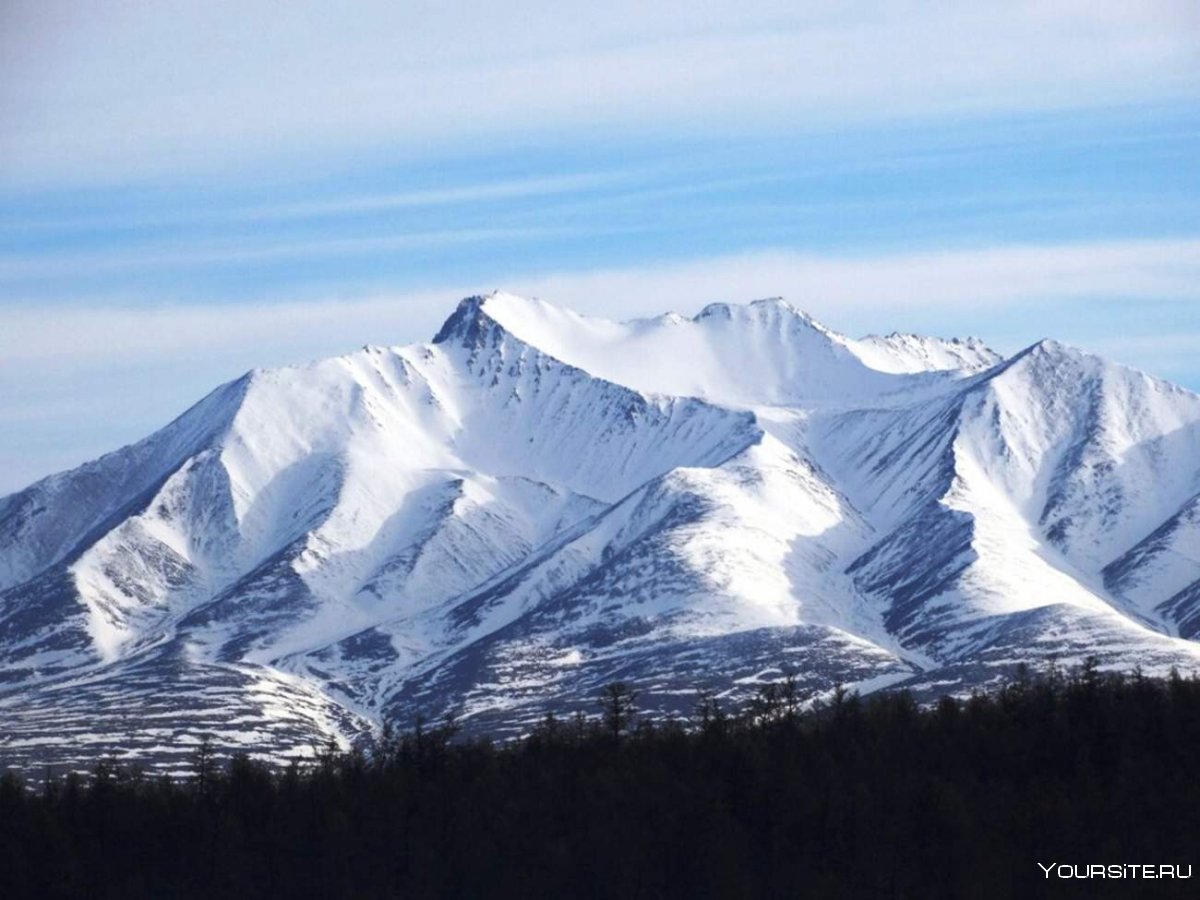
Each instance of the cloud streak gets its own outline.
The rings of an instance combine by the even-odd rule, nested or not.
[[[448,284],[435,289],[343,299],[228,305],[201,303],[152,307],[91,304],[58,309],[52,318],[39,309],[12,305],[0,308],[0,357],[6,365],[82,366],[148,363],[182,354],[201,358],[269,346],[273,355],[314,347],[333,354],[364,342],[405,343],[427,339],[461,295],[502,287],[592,314],[623,318],[655,314],[669,309],[689,313],[714,300],[746,300],[779,294],[834,324],[872,319],[876,328],[888,328],[895,316],[915,311],[998,310],[1014,306],[1069,304],[1090,300],[1149,298],[1157,302],[1200,303],[1200,238],[988,247],[973,250],[820,256],[786,251],[763,251],[657,265],[532,275],[513,274],[497,285]]]
[[[0,34],[0,161],[10,180],[114,177],[277,159],[280,145],[318,155],[375,148],[427,156],[468,142],[520,141],[571,130],[635,130],[703,133],[738,128],[794,129],[857,120],[1071,107],[1189,96],[1200,81],[1197,12],[1187,0],[1010,2],[1005,4],[780,2],[756,0],[647,4],[624,0],[582,8],[577,4],[455,2],[433,5],[368,1],[349,10],[302,0],[284,5],[258,0],[87,5],[57,0],[14,0]]]
[[[944,309],[965,305],[996,308],[1015,303],[1072,301],[1087,298],[1148,298],[1194,302],[1200,299],[1200,238],[1174,240],[1142,240],[1007,246],[939,252],[909,252],[880,255],[820,256],[786,251],[758,252],[676,264],[515,279],[515,287],[563,304],[612,310],[615,303],[630,312],[660,306],[691,308],[700,299],[733,299],[782,294],[815,312],[873,311],[886,318],[888,309]]]
[[[128,270],[175,269],[237,263],[284,261],[325,257],[340,257],[476,243],[502,243],[545,240],[576,232],[563,228],[516,227],[504,228],[459,228],[431,231],[408,231],[392,235],[380,234],[352,237],[325,235],[308,240],[252,239],[191,240],[128,246],[115,250],[87,251],[63,251],[15,256],[0,256],[0,282],[45,276],[71,269],[95,273]],[[602,233],[604,229],[590,229],[588,233]]]
[[[601,188],[617,189],[634,179],[632,172],[591,172],[583,173],[507,179],[443,187],[380,192],[356,192],[319,199],[265,203],[218,208],[190,208],[171,211],[109,213],[105,215],[87,215],[41,212],[0,215],[0,230],[24,232],[69,229],[127,229],[168,225],[250,223],[290,221],[359,215],[392,211],[482,204],[584,193]]]

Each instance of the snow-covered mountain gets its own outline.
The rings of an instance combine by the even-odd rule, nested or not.
[[[1200,664],[1200,395],[1047,340],[1005,360],[979,342],[892,335],[854,340],[832,332],[780,300],[706,307],[701,314],[612,323],[505,294],[465,299],[430,344],[363,351],[298,367],[252,372],[214,392],[154,436],[0,500],[0,762],[74,764],[108,752],[175,767],[205,735],[273,758],[369,736],[381,723],[454,713],[471,729],[512,732],[548,710],[586,707],[605,681],[634,681],[648,711],[687,712],[700,689],[738,698],[789,670],[813,694],[843,683],[867,690],[902,684],[929,695],[989,684],[1019,664],[1097,656],[1107,666],[1157,671]]]

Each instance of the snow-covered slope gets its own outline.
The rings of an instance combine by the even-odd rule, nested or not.
[[[746,305],[710,304],[691,320],[675,314],[623,323],[590,318],[540,302],[501,294],[488,299],[487,314],[510,333],[597,376],[646,391],[700,397],[732,406],[791,405],[822,408],[905,393],[969,372],[980,371],[1000,361],[998,356],[976,340],[961,342],[896,335],[853,340],[832,332],[781,299],[760,300]]]
[[[1048,341],[1004,361],[977,340],[838,336],[779,299],[623,323],[588,318],[539,302],[498,294],[464,300],[429,345],[377,348],[293,368],[253,372],[221,388],[148,439],[0,500],[0,736],[0,761],[69,762],[112,748],[172,765],[202,733],[276,758],[366,736],[383,721],[458,712],[472,728],[514,731],[547,709],[587,704],[599,684],[618,677],[637,682],[649,710],[685,712],[701,687],[737,697],[790,669],[812,693],[845,681],[870,689],[904,682],[927,692],[990,683],[1017,663],[1094,654],[1113,667],[1192,668],[1200,658],[1200,491],[1200,396]]]

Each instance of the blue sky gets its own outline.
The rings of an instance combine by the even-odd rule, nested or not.
[[[248,368],[430,337],[460,295],[500,287],[614,318],[698,308],[708,302],[782,294],[837,330],[976,334],[1006,353],[1049,335],[1200,390],[1200,13],[1183,2],[954,4],[791,3],[621,4],[583,11],[546,4],[419,3],[289,4],[207,2],[82,4],[17,1],[0,11],[0,493],[145,435],[217,384]]]

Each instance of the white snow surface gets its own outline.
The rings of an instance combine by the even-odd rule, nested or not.
[[[202,721],[231,747],[249,740],[228,722],[254,722],[255,748],[279,759],[318,739],[357,740],[385,721],[457,710],[482,730],[512,728],[547,709],[568,707],[608,678],[635,680],[651,709],[677,713],[703,685],[737,698],[770,672],[799,671],[815,695],[838,681],[872,686],[990,683],[1015,663],[1096,655],[1109,668],[1194,668],[1200,653],[1200,396],[1048,340],[1004,360],[980,342],[899,335],[848,339],[777,298],[622,323],[582,316],[546,303],[499,293],[464,300],[431,344],[363,350],[301,366],[253,372],[218,389],[154,436],[0,500],[0,724],[11,726],[0,750],[40,764],[53,749],[107,746],[159,759],[163,741],[134,741],[116,703],[163,703],[149,735],[175,714],[179,731],[195,735],[202,723],[185,710],[201,695],[227,714]],[[47,745],[44,731],[56,718],[77,723],[80,741]],[[297,705],[261,702],[263,684],[304,699]]]
[[[946,373],[949,378],[986,369],[1001,359],[976,339],[963,342],[901,335],[856,340],[834,333],[780,298],[760,300],[746,305],[710,304],[692,319],[671,313],[654,318],[620,323],[587,317],[542,302],[500,293],[489,297],[483,310],[511,334],[597,376],[646,391],[698,397],[732,406],[786,405],[812,407],[840,406],[897,395],[943,380],[930,373]],[[919,376],[897,379],[896,374]]]

